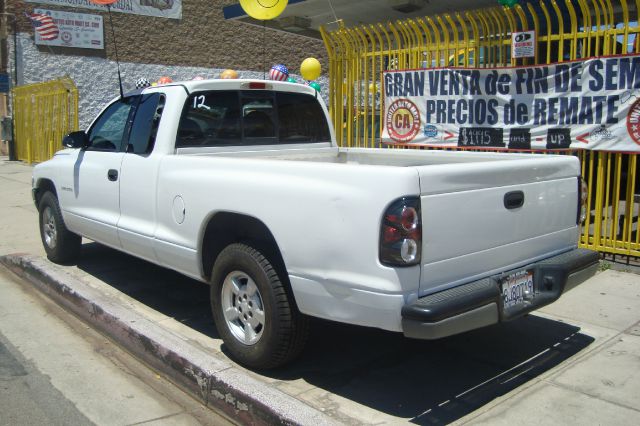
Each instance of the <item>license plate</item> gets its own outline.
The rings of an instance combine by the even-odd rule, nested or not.
[[[505,309],[524,304],[530,301],[534,298],[533,271],[524,270],[511,274],[501,280],[501,286],[503,301],[503,305]]]

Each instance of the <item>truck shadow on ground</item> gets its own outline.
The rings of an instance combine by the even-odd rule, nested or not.
[[[532,315],[518,320],[435,341],[408,340],[400,334],[312,319],[310,339],[300,360],[286,368],[261,373],[267,377],[285,382],[301,379],[325,392],[319,398],[327,399],[326,404],[338,403],[336,396],[356,402],[391,416],[402,418],[417,424],[444,424],[457,420],[567,360],[592,343],[594,338],[581,333],[578,327]],[[210,311],[208,286],[152,264],[94,243],[84,244],[79,268],[142,303],[212,338],[218,338]]]

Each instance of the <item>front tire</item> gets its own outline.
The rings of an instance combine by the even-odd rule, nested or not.
[[[231,244],[220,253],[213,268],[211,283],[211,303],[213,316],[217,329],[233,359],[248,367],[259,369],[268,369],[281,366],[295,359],[302,352],[308,333],[308,320],[298,311],[271,262],[258,250],[246,244]]]
[[[40,200],[38,209],[39,211],[39,223],[41,239],[48,259],[55,263],[65,264],[74,261],[79,255],[81,247],[81,237],[73,233],[67,229],[64,223],[57,198],[52,192],[47,191]]]

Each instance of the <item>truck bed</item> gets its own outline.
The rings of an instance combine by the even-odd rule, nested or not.
[[[397,149],[340,148],[323,145],[318,147],[304,144],[300,145],[280,146],[271,146],[223,148],[188,148],[178,149],[178,154],[251,157],[277,160],[302,161],[325,163],[401,167],[410,167],[467,163],[481,163],[497,161],[499,162],[516,159],[530,159],[535,157],[525,154],[477,152],[470,152],[429,150]]]
[[[249,170],[275,170],[280,175],[289,175],[289,180],[306,179],[312,175],[325,182],[325,190],[334,196],[340,191],[334,185],[366,192],[384,205],[392,200],[382,200],[381,184],[392,185],[414,173],[417,185],[415,193],[397,194],[409,196],[421,195],[423,237],[420,296],[523,265],[575,247],[577,240],[577,204],[576,193],[579,165],[577,159],[567,155],[535,155],[475,152],[424,151],[392,149],[311,148],[307,145],[302,149],[292,146],[284,150],[264,147],[240,152],[222,151],[200,155],[253,158],[257,161]],[[507,193],[522,192],[524,204],[516,209],[506,209],[504,199]],[[375,217],[369,233],[376,232],[381,212],[371,212]],[[309,191],[318,191],[315,183]],[[285,166],[282,161],[291,162],[291,166]]]

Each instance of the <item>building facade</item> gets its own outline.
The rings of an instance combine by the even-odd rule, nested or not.
[[[262,78],[273,64],[285,64],[292,74],[299,74],[300,63],[307,57],[316,57],[326,66],[326,53],[321,40],[302,36],[236,21],[224,20],[223,7],[236,3],[232,0],[120,0],[112,7],[113,34],[106,8],[98,9],[88,0],[2,0],[2,16],[2,49],[0,73],[6,74],[11,85],[36,83],[68,75],[78,87],[80,127],[85,128],[101,107],[118,93],[118,80],[115,60],[117,51],[125,91],[133,89],[138,78],[145,78],[153,82],[166,75],[174,80],[189,80],[195,77],[216,78],[223,69],[234,69],[244,78]],[[27,16],[37,10],[79,13],[102,17],[102,48],[86,48],[37,44],[36,28]],[[5,95],[5,104],[0,107],[0,114],[10,114]],[[137,10],[146,14],[122,13],[119,8]],[[58,35],[62,39],[62,29]]]

